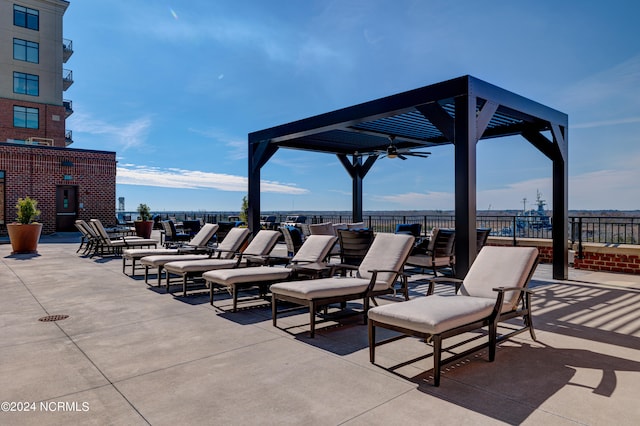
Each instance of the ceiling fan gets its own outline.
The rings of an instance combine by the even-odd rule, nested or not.
[[[393,158],[399,158],[403,160],[407,160],[407,156],[412,156],[422,158],[426,158],[432,153],[421,151],[412,151],[412,148],[398,148],[395,144],[395,136],[389,136],[390,144],[385,150],[378,150],[374,153],[382,157]]]

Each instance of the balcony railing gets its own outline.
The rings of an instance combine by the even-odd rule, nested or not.
[[[63,72],[63,90],[67,90],[73,83],[74,82],[73,78],[73,74],[72,70],[64,69]]]
[[[71,115],[73,114],[72,100],[63,100],[63,105],[65,109],[65,117],[67,118]]]
[[[68,146],[72,144],[73,142],[72,136],[72,132],[71,130],[67,130],[65,133],[65,146]]]
[[[66,63],[73,53],[73,44],[72,40],[67,39],[63,39],[63,62],[65,62]]]

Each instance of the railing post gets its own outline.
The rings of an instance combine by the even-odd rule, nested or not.
[[[513,216],[512,222],[512,226],[513,232],[512,231],[513,239],[513,246],[515,246],[517,245],[516,234],[516,216]]]
[[[582,217],[579,217],[578,220],[578,256],[579,260],[584,258],[583,252],[582,239]]]

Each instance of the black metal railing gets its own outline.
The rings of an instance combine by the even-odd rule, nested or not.
[[[613,244],[640,244],[640,217],[622,216],[570,216],[567,225],[571,243],[581,247],[583,243],[589,242]],[[511,237],[515,246],[518,238],[531,238],[552,239],[551,221],[540,221],[535,218],[510,215],[479,215],[476,222],[478,228],[491,228],[491,236]],[[428,234],[432,228],[455,228],[455,216],[446,214],[422,215],[364,214],[363,221],[365,226],[377,232],[394,232],[397,224],[421,223],[423,236]],[[157,213],[162,219],[175,218],[179,221],[200,218],[205,222],[214,223],[228,221],[230,216],[237,216],[238,212],[173,211]],[[351,213],[315,213],[306,215],[306,224],[312,224],[329,222],[336,223],[352,223]],[[276,216],[276,223],[285,222],[287,216],[293,214],[285,212],[268,212],[268,214]],[[136,218],[137,212],[118,212],[118,216],[127,215]],[[577,254],[581,256],[581,248]]]

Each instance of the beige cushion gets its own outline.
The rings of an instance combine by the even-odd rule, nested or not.
[[[495,304],[495,298],[488,298],[461,296],[453,296],[431,295],[433,296],[422,297],[405,302],[396,303],[375,307],[368,311],[369,318],[382,323],[396,326],[431,334],[436,334],[467,324],[484,319],[490,315]]]
[[[168,271],[175,274],[196,273],[204,272],[216,269],[233,268],[237,265],[237,260],[231,259],[214,259],[208,258],[206,259],[182,260],[165,263],[164,268]]]
[[[310,235],[330,235],[335,236],[336,232],[331,222],[326,222],[328,223],[314,224],[309,225]]]
[[[181,255],[178,254],[174,255],[156,255],[143,257],[140,261],[142,265],[153,267],[158,267],[170,262],[174,261],[191,260],[196,260],[207,259],[210,257],[206,254],[201,254]]]
[[[348,225],[345,223],[336,223],[338,224],[333,224],[334,231],[334,235],[338,236],[338,232],[336,231],[341,230],[348,229]]]
[[[250,255],[254,255],[258,256],[267,255],[272,250],[278,239],[280,235],[280,232],[275,230],[260,230],[251,241],[248,245],[244,251],[245,254]]]
[[[434,258],[430,255],[413,255],[408,258],[406,264],[412,266],[416,266],[428,268],[434,267],[447,266],[454,263],[450,257],[438,257]]]
[[[214,270],[203,273],[203,278],[207,281],[223,285],[230,286],[240,283],[267,281],[284,280],[288,278],[292,269],[280,267],[269,267],[263,266],[261,267],[256,267]]]
[[[538,252],[537,248],[531,247],[507,247],[485,246],[481,251],[467,274],[458,294],[469,296],[490,298],[495,300],[497,295],[492,289],[496,287],[523,287],[535,263]],[[520,292],[506,292],[504,299],[503,312],[515,308]]]
[[[415,238],[411,235],[403,234],[378,233],[375,237],[373,242],[362,262],[358,269],[358,276],[361,278],[370,279],[372,275],[371,270],[391,270],[398,271],[402,266],[413,246]],[[388,286],[392,286],[395,276],[393,273],[379,273],[376,280],[386,282]]]
[[[178,249],[164,249],[144,248],[139,249],[127,249],[123,251],[123,257],[131,259],[139,259],[143,257],[155,255],[173,255],[178,254]]]
[[[365,228],[365,226],[364,222],[359,222],[355,223],[351,223],[347,224],[347,229],[361,229]]]
[[[271,286],[271,293],[285,295],[308,300],[329,297],[348,295],[356,295],[365,291],[369,283],[368,279],[345,277],[336,277],[332,278],[327,278],[311,280],[294,281],[278,283]]]
[[[228,232],[223,241],[219,244],[218,249],[220,249],[220,257],[224,259],[229,259],[233,257],[240,248],[242,244],[248,236],[250,232],[248,228],[242,228],[234,227]]]
[[[207,245],[219,228],[219,224],[212,224],[206,223],[196,234],[189,243],[190,246],[203,247]]]
[[[327,235],[310,235],[304,242],[296,254],[292,259],[292,263],[301,262],[316,263],[324,260],[337,240],[337,236]]]

